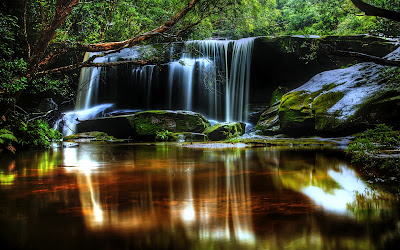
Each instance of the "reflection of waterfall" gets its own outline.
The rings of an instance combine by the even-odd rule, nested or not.
[[[223,41],[217,40],[195,41],[186,42],[182,51],[172,48],[171,53],[171,58],[175,56],[172,53],[182,53],[180,60],[172,60],[167,67],[123,65],[112,68],[88,68],[82,69],[79,85],[76,110],[85,109],[104,103],[114,103],[116,108],[145,109],[182,109],[200,112],[213,119],[230,121],[234,120],[247,121],[248,96],[250,80],[250,65],[254,38],[248,38],[235,41]],[[111,54],[104,57],[96,58],[94,62],[111,62],[123,60],[135,60],[141,55],[140,48],[125,49],[118,53]],[[85,61],[94,54],[88,52],[85,56]]]
[[[235,240],[242,243],[249,244],[253,244],[255,240],[252,224],[251,207],[250,183],[248,171],[248,165],[244,162],[240,161],[243,151],[227,152],[223,156],[225,163],[225,179],[222,179],[220,174],[216,170],[212,169],[207,172],[207,178],[205,183],[201,183],[200,194],[193,191],[195,185],[194,178],[193,168],[191,167],[177,174],[176,178],[182,178],[185,184],[183,189],[175,188],[171,182],[170,189],[170,200],[177,201],[177,204],[171,207],[171,220],[181,220],[184,224],[188,233],[202,240]],[[197,224],[199,228],[198,235],[193,235],[193,226]],[[171,177],[170,182],[175,181]]]

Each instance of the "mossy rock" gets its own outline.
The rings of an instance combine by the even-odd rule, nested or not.
[[[397,68],[384,66],[373,63],[360,63],[346,68],[328,71],[316,75],[312,79],[302,86],[288,93],[283,96],[279,108],[279,119],[282,132],[290,135],[303,134],[349,135],[372,127],[378,123],[384,123],[392,125],[397,129],[400,125],[397,121],[400,114],[400,77],[392,73],[398,72]]]
[[[241,122],[225,122],[223,123],[218,123],[204,130],[203,133],[204,134],[208,136],[209,140],[213,141],[217,141],[229,139],[242,135],[245,133],[245,128],[246,124]]]
[[[98,131],[92,131],[88,132],[85,132],[72,135],[64,137],[63,141],[69,141],[67,142],[76,141],[89,141],[87,142],[94,141],[117,141],[115,140],[117,139],[112,136],[110,136],[106,133]]]
[[[276,105],[279,105],[284,94],[285,94],[290,91],[287,89],[289,88],[280,86],[278,88],[274,90],[271,96],[270,105],[272,107]]]
[[[306,91],[296,91],[285,94],[282,98],[279,108],[279,115],[280,125],[283,132],[294,135],[297,134],[309,134],[314,132],[314,116],[311,104],[312,103],[314,94],[311,92]],[[302,129],[300,132],[298,129],[300,126]]]
[[[205,117],[198,113],[186,111],[153,110],[155,111],[147,111],[136,113],[133,118],[130,122],[134,128],[136,136],[143,139],[154,139],[158,132],[162,132],[167,130],[172,133],[185,132],[190,132],[199,133],[211,125]]]
[[[263,131],[262,132],[262,134],[267,135],[269,135],[276,134],[280,132],[279,111],[279,103],[276,105],[271,107],[261,114],[260,118],[255,128],[257,130]]]

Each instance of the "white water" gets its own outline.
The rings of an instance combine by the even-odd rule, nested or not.
[[[76,124],[80,121],[94,118],[103,116],[105,111],[113,106],[113,104],[103,104],[96,106],[86,109],[67,112],[64,114],[62,118],[58,120],[54,126],[54,129],[58,129],[61,128],[63,135],[66,136],[71,135],[76,133]]]

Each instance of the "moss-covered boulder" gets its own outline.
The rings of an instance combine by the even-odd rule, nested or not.
[[[267,135],[276,134],[280,132],[279,111],[279,106],[282,98],[284,94],[288,92],[288,88],[280,86],[278,88],[274,90],[271,96],[270,105],[270,107],[262,113],[257,123],[256,127],[256,131],[261,131],[262,134]]]
[[[104,117],[81,121],[77,126],[77,132],[81,133],[95,130],[104,132],[117,138],[125,139],[154,140],[158,132],[162,132],[167,130],[172,133],[187,132],[201,133],[206,128],[210,126],[209,122],[205,117],[198,113],[187,111],[154,110],[141,112],[131,115],[125,115],[109,117]]]
[[[328,71],[318,74],[305,84],[283,96],[279,108],[279,119],[282,132],[289,134],[305,134],[309,133],[330,134],[348,134],[361,131],[372,126],[377,123],[385,123],[398,127],[397,117],[400,115],[400,72],[399,68],[384,66],[373,63],[360,63],[347,68]],[[400,53],[398,49],[395,53]]]
[[[207,135],[210,141],[216,141],[228,139],[242,135],[246,132],[245,131],[246,124],[241,122],[225,122],[223,123],[218,123],[204,130],[203,134]]]
[[[203,132],[206,128],[210,126],[209,122],[205,117],[198,113],[187,111],[180,111],[158,110],[153,111],[146,111],[137,113],[133,116],[129,118],[131,123],[134,128],[135,132],[135,136],[139,138],[150,138],[154,139],[158,132],[167,131],[175,133],[180,132],[190,132],[199,133]]]

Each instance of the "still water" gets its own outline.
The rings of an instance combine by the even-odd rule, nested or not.
[[[79,147],[25,152],[12,157],[4,156],[0,160],[0,249],[161,249],[167,248],[182,249],[379,249],[395,247],[400,237],[400,224],[398,202],[393,196],[376,187],[371,186],[355,173],[352,166],[339,155],[327,150],[281,149],[273,148],[229,149],[212,149],[186,148],[165,144],[128,144],[102,145],[84,144]]]

